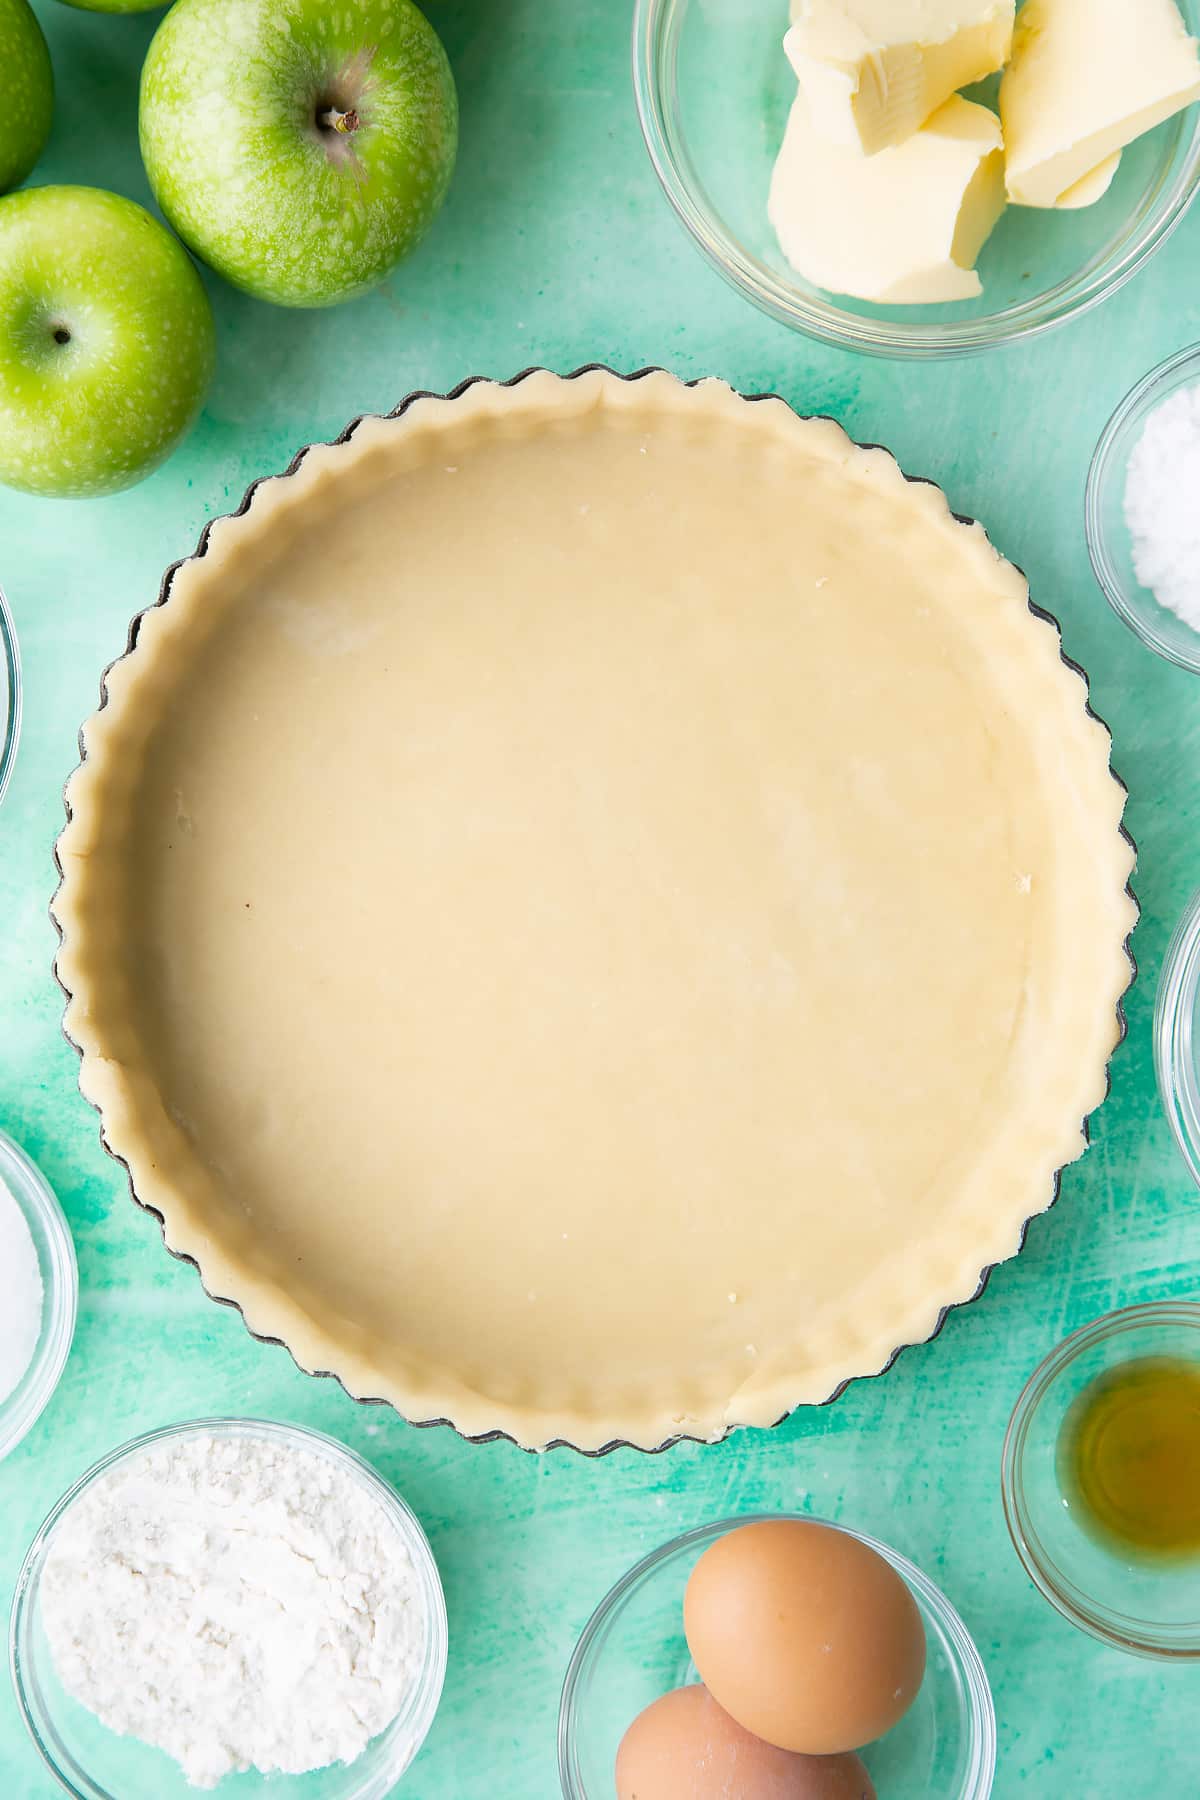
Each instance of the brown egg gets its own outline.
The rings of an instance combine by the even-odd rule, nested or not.
[[[829,1757],[804,1756],[770,1746],[747,1732],[725,1713],[703,1686],[697,1685],[671,1691],[645,1709],[627,1730],[616,1757],[617,1800],[876,1800],[876,1791],[860,1759],[852,1754]]]
[[[886,1733],[912,1704],[923,1678],[926,1652],[922,1620],[907,1586],[884,1559],[850,1535],[812,1521],[777,1520],[741,1526],[714,1542],[698,1560],[686,1588],[684,1605],[686,1637],[700,1676],[720,1705],[748,1731],[776,1746],[817,1755],[854,1750]]]

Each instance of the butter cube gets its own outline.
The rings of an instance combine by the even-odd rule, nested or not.
[[[945,302],[977,297],[983,289],[973,264],[1005,205],[1002,138],[999,121],[988,109],[954,96],[907,142],[869,158],[830,143],[812,120],[802,93],[794,103],[772,180],[768,211],[785,257],[798,272],[817,287],[888,305]]]
[[[1079,198],[1079,184],[1090,177],[1091,199],[1099,198],[1102,166],[1125,146],[1200,96],[1200,57],[1173,0],[1026,0],[1017,20],[1012,59],[1000,86],[1000,107],[1006,145],[1008,198],[1019,204],[1042,207],[1089,203]]]
[[[816,129],[834,142],[871,156],[910,137],[959,89],[1001,68],[1010,54],[1016,0],[793,0],[793,23],[783,42]]]
[[[1121,162],[1121,152],[1117,151],[1060,196],[1056,202],[1056,210],[1069,210],[1080,209],[1095,203],[1109,190]]]

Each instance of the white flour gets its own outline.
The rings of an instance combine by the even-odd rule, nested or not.
[[[100,1480],[55,1531],[41,1586],[44,1624],[58,1674],[67,1690],[111,1729],[159,1746],[176,1760],[196,1787],[211,1787],[234,1770],[299,1773],[354,1758],[396,1717],[420,1665],[427,1624],[421,1589],[403,1540],[382,1509],[342,1470],[318,1454],[263,1437],[196,1435],[160,1443]]]
[[[1200,630],[1200,385],[1176,392],[1150,414],[1129,460],[1125,493],[1125,516],[1133,541],[1134,564],[1139,582],[1154,593],[1157,600],[1195,629]]]
[[[7,1399],[19,1384],[33,1358],[41,1328],[44,1303],[44,1292],[35,1246],[24,1215],[2,1178],[0,1178],[0,1403]]]

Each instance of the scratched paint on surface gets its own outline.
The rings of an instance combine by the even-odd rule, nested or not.
[[[1169,931],[1200,876],[1200,682],[1153,659],[1111,617],[1088,572],[1080,515],[1086,461],[1112,405],[1157,360],[1200,335],[1200,215],[1187,222],[1146,274],[1097,314],[1025,350],[948,365],[897,367],[818,348],[764,319],[724,287],[687,244],[660,196],[639,139],[627,71],[627,9],[592,0],[551,8],[532,0],[429,0],[456,67],[464,113],[461,164],[447,208],[418,254],[377,294],[340,313],[280,314],[211,283],[221,340],[221,368],[201,425],[178,456],[142,488],[103,503],[51,503],[0,492],[0,575],[17,620],[26,667],[26,734],[13,786],[0,814],[0,1122],[38,1158],[64,1202],[77,1238],[84,1287],[76,1348],[61,1388],[37,1428],[0,1470],[0,1597],[6,1605],[24,1547],[57,1495],[97,1456],[140,1430],[203,1412],[242,1411],[311,1423],[351,1442],[403,1490],[427,1526],[447,1584],[452,1648],[444,1708],[402,1791],[413,1800],[554,1800],[557,1692],[575,1636],[604,1589],[639,1555],[679,1529],[725,1512],[804,1505],[888,1538],[945,1585],[977,1639],[994,1684],[1000,1727],[999,1799],[1200,1791],[1194,1674],[1119,1657],[1071,1631],[1031,1590],[1009,1548],[999,1502],[998,1463],[1005,1418],[1025,1375],[1064,1331],[1115,1304],[1191,1292],[1200,1207],[1172,1147],[1154,1092],[1149,1031],[1154,987]],[[445,1432],[418,1432],[297,1373],[284,1352],[254,1345],[236,1315],[206,1302],[193,1273],[164,1255],[154,1221],[131,1206],[75,1085],[75,1058],[61,1039],[47,908],[64,780],[103,665],[123,647],[127,618],[155,595],[163,566],[190,550],[205,519],[236,504],[248,480],[282,467],[302,442],[335,434],[356,411],[388,409],[412,386],[449,387],[470,372],[505,376],[535,360],[563,370],[590,359],[722,375],[744,389],[776,388],[802,410],[832,412],[858,437],[887,443],[910,471],[930,475],[1030,574],[1035,596],[1062,619],[1067,650],[1090,670],[1094,706],[1111,724],[1140,853],[1139,979],[1092,1152],[1066,1176],[1061,1203],[1031,1229],[1027,1250],[931,1345],[908,1351],[884,1381],[855,1385],[838,1405],[708,1450],[685,1445],[666,1458],[527,1458],[504,1444],[473,1450]],[[37,181],[86,180],[149,200],[135,148],[135,75],[157,17],[106,18],[38,0],[59,73],[59,118]],[[42,1800],[51,1788],[0,1685],[0,1791],[7,1800]]]

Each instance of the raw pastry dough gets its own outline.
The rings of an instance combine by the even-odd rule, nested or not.
[[[1102,1094],[1127,979],[1131,857],[1106,734],[1020,575],[930,485],[905,481],[885,451],[856,449],[837,426],[706,383],[590,371],[568,381],[540,372],[370,420],[256,491],[246,514],[215,524],[113,669],[71,787],[57,903],[68,1025],[108,1144],[213,1294],[237,1301],[254,1332],[283,1339],[301,1363],[418,1417],[587,1448],[767,1424],[926,1337],[1047,1204]]]

